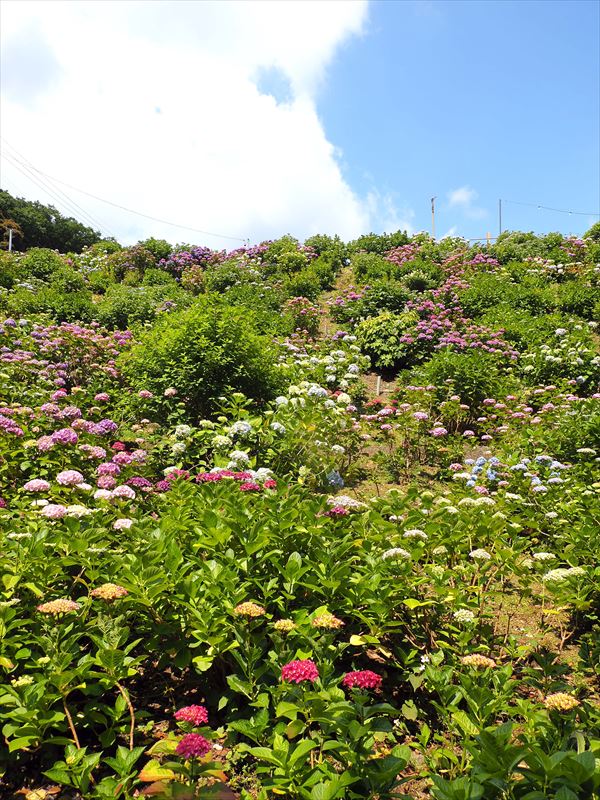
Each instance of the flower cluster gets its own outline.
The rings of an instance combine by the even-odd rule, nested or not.
[[[313,682],[319,679],[319,675],[317,667],[313,661],[309,659],[303,660],[296,660],[288,663],[283,666],[281,672],[281,680],[285,682],[298,684],[304,682]]]

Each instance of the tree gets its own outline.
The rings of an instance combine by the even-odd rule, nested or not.
[[[3,232],[3,237],[0,246],[1,249],[8,249],[11,237],[10,236],[10,231],[12,231],[12,248],[16,250],[16,244],[15,242],[16,238],[23,238],[24,235],[20,225],[14,219],[8,218],[0,218],[0,228]]]
[[[34,247],[40,247],[67,252],[79,253],[83,248],[100,240],[101,236],[99,232],[85,226],[72,217],[65,217],[51,205],[47,206],[37,201],[30,201],[12,196],[9,192],[0,189],[0,219],[16,223],[23,236],[13,243],[14,249],[25,250]]]

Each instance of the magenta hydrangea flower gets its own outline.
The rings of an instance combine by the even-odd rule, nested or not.
[[[316,681],[319,677],[318,669],[314,662],[309,659],[304,660],[298,660],[290,662],[282,667],[281,676],[281,680],[284,682],[294,683],[298,684],[304,681],[312,682]]]
[[[201,757],[205,755],[211,750],[212,746],[210,742],[201,735],[193,733],[189,733],[182,737],[177,746],[175,751],[177,755],[184,757],[186,759]]]
[[[348,688],[372,689],[379,688],[382,683],[382,677],[373,671],[367,670],[360,671],[353,671],[346,674],[341,683]]]
[[[174,716],[177,721],[184,722],[188,722],[198,727],[208,723],[208,713],[206,708],[201,705],[191,705],[182,708],[175,712]]]
[[[64,428],[56,431],[50,437],[53,444],[60,444],[65,445],[76,444],[78,440],[78,434],[71,428]]]
[[[251,481],[246,481],[248,482],[241,483],[239,487],[240,491],[249,492],[260,492],[262,488],[258,483]]]
[[[340,505],[335,505],[323,514],[325,516],[333,518],[345,516],[349,514],[349,510]]]

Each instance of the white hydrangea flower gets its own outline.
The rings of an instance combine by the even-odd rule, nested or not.
[[[475,619],[475,614],[468,609],[463,609],[456,610],[453,614],[453,618],[458,622],[467,624],[473,622]]]
[[[556,555],[552,553],[548,552],[538,552],[533,554],[533,559],[540,561],[547,561],[555,559]]]
[[[477,561],[487,561],[492,558],[490,553],[483,549],[479,548],[470,552],[469,555],[471,558]]]
[[[383,553],[381,557],[383,561],[384,560],[397,559],[407,559],[407,560],[411,558],[411,554],[403,548],[391,548]]]

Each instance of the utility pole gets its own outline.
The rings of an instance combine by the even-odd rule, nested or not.
[[[12,245],[13,233],[13,229],[11,228],[9,228],[9,233],[8,250],[9,252],[12,251]]]
[[[498,201],[499,225],[499,235],[503,234],[502,233],[502,201],[500,198]]]
[[[436,196],[435,196],[431,198],[431,207],[432,227],[432,237],[435,241],[435,202]]]

